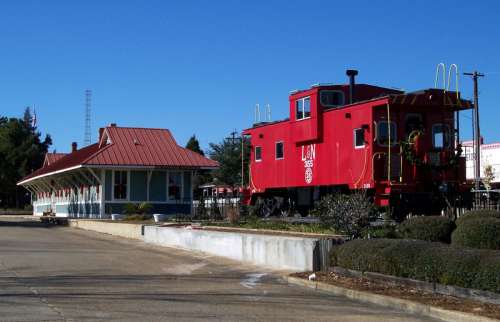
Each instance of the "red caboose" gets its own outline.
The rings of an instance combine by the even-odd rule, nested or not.
[[[354,84],[355,71],[349,70],[350,85],[314,85],[310,89],[291,92],[290,98],[290,118],[282,121],[256,124],[250,129],[244,130],[243,135],[250,137],[250,146],[249,202],[262,204],[263,216],[275,213],[289,214],[291,207],[304,214],[323,195],[334,192],[345,192],[361,189],[365,189],[377,205],[390,206],[401,212],[409,211],[425,213],[439,211],[454,201],[453,194],[465,180],[465,160],[461,157],[455,113],[472,107],[470,101],[462,100],[459,93],[435,89],[430,89],[408,93],[398,90],[363,84]]]

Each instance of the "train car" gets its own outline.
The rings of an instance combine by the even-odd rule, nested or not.
[[[347,70],[350,81],[348,85],[318,84],[308,89],[291,92],[289,99],[289,118],[275,122],[261,122],[242,132],[250,143],[250,153],[247,204],[260,205],[262,215],[289,215],[292,210],[304,214],[324,195],[337,192],[349,193],[354,190],[365,190],[377,206],[389,206],[396,212],[431,213],[440,211],[456,201],[455,194],[459,192],[465,180],[465,163],[458,140],[459,130],[456,117],[459,111],[472,108],[471,102],[460,98],[460,93],[436,89],[428,89],[408,93],[398,90],[371,85],[355,83],[356,70]]]

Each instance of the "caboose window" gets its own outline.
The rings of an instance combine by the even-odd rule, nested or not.
[[[320,92],[320,102],[322,106],[327,107],[337,107],[343,105],[344,105],[344,96],[343,92],[339,91],[329,90],[324,90]]]
[[[389,127],[389,122],[385,121],[382,121],[378,123],[377,132],[377,140],[378,144],[382,146],[395,145],[397,141],[397,136],[396,125],[395,123],[391,121]],[[389,129],[390,131],[390,143],[389,140]]]
[[[411,113],[406,115],[405,120],[405,131],[407,136],[409,135],[414,131],[422,130],[424,126],[423,123],[423,118],[421,114],[415,113]]]
[[[310,97],[304,97],[306,98],[297,99],[296,102],[296,119],[298,120],[302,119],[309,118],[311,113],[310,104]]]
[[[450,143],[450,138],[449,129],[448,125],[442,124],[435,124],[432,126],[433,140],[433,147],[437,149],[442,149],[446,147],[449,147]]]
[[[281,140],[280,142],[276,142],[276,159],[283,159],[284,157],[284,148],[283,143]]]
[[[255,161],[261,161],[262,159],[262,154],[261,156],[262,150],[263,149],[259,146],[256,146],[255,149]]]
[[[354,146],[356,149],[361,148],[363,148],[365,145],[364,133],[364,129],[360,128],[356,129],[354,129]]]

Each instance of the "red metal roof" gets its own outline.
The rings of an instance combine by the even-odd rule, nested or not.
[[[57,161],[66,155],[68,154],[64,153],[58,153],[52,152],[54,153],[47,153],[45,156],[44,162],[43,166],[47,166]]]
[[[20,183],[36,177],[79,166],[126,166],[137,166],[165,168],[217,168],[219,163],[178,145],[168,129],[136,128],[109,126],[104,129],[100,142],[83,148],[60,158],[59,160],[39,169],[22,179]]]

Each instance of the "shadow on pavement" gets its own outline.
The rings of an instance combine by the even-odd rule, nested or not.
[[[0,218],[0,227],[35,227],[50,228],[59,226],[63,226],[67,225],[67,222],[61,222],[57,224],[42,222],[39,220],[26,219],[10,218]]]

